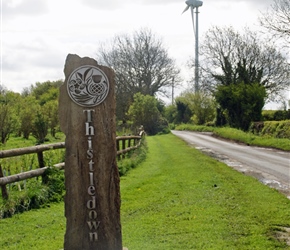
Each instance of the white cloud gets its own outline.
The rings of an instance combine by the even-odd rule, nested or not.
[[[182,1],[176,0],[133,0],[135,1],[129,0],[121,0],[123,1],[117,0],[105,0],[107,1],[99,0],[80,0],[83,4],[96,9],[101,10],[99,9],[111,10],[120,9],[126,7],[126,8],[130,8],[130,6],[137,5],[141,7],[141,10],[144,6],[148,6],[161,5],[166,6],[166,5],[179,3]]]
[[[8,0],[10,1],[6,1],[2,2],[2,11],[3,17],[2,17],[5,21],[11,18],[18,18],[22,16],[39,16],[43,14],[48,12],[47,3],[45,0]]]
[[[1,36],[2,42],[2,62],[1,83],[14,91],[20,91],[28,85],[40,81],[63,79],[63,68],[66,56],[71,53],[83,56],[95,57],[100,43],[109,40],[119,33],[130,33],[143,27],[148,27],[156,34],[162,37],[165,45],[168,49],[171,57],[175,58],[178,65],[185,72],[189,71],[185,65],[190,56],[194,54],[194,40],[190,12],[181,14],[185,6],[185,1],[178,0],[124,0],[37,0],[8,0],[3,2],[3,19]],[[269,5],[262,0],[203,0],[204,4],[200,9],[200,37],[212,25],[232,25],[238,28],[248,25],[252,27],[259,13],[259,9],[266,9]]]

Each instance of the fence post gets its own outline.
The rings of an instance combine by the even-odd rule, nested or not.
[[[8,194],[7,190],[6,185],[1,185],[2,194],[2,198],[5,200],[9,199],[8,198]],[[4,177],[3,170],[2,171],[2,167],[0,164],[0,178],[3,177]]]
[[[116,140],[116,143],[117,153],[120,149],[119,140]],[[121,158],[120,154],[119,156],[118,154],[117,159],[120,160]]]
[[[38,161],[39,165],[39,168],[44,168],[45,166],[44,158],[43,155],[43,151],[39,151],[41,152],[37,152]],[[42,183],[45,184],[46,184],[48,180],[47,179],[47,175],[45,171],[44,174],[42,176]]]
[[[122,139],[122,150],[126,149],[126,139]],[[125,158],[125,154],[122,154],[122,158],[124,159]]]
[[[39,165],[39,168],[41,168],[45,167],[43,155],[43,152],[42,151],[37,153]]]

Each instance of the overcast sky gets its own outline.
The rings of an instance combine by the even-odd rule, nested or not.
[[[35,83],[50,80],[64,79],[63,68],[67,53],[77,54],[82,57],[87,56],[95,58],[100,43],[111,40],[113,36],[124,33],[131,34],[135,31],[145,27],[151,29],[156,35],[162,39],[171,57],[175,59],[178,67],[182,69],[185,78],[189,75],[185,64],[194,54],[194,38],[191,20],[190,11],[180,15],[186,6],[185,1],[180,0],[69,0],[1,0],[1,83],[7,88],[16,92],[21,92],[23,88]],[[272,0],[204,0],[200,11],[199,18],[200,42],[203,35],[212,25],[224,26],[229,24],[238,29],[248,26],[254,29],[259,29],[258,17],[260,13],[270,7]],[[184,78],[185,82],[189,80]]]

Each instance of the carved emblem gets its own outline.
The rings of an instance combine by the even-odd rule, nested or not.
[[[70,97],[75,103],[81,106],[86,107],[93,107],[103,102],[107,96],[109,91],[109,82],[107,77],[103,71],[96,67],[88,65],[82,66],[74,70],[71,74],[68,79],[67,90]]]

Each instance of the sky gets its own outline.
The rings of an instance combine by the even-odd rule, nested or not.
[[[6,88],[15,92],[20,92],[25,88],[37,82],[52,81],[64,79],[63,69],[67,54],[76,54],[82,57],[96,58],[98,49],[101,44],[111,41],[114,36],[122,34],[130,34],[142,28],[149,28],[156,36],[161,38],[165,47],[168,51],[170,57],[176,60],[176,64],[181,70],[184,83],[188,82],[193,74],[186,66],[188,60],[194,56],[194,36],[190,11],[181,14],[186,6],[185,1],[181,0],[59,0],[1,0],[1,73],[0,78],[1,82]],[[258,15],[270,7],[272,0],[203,0],[203,6],[199,8],[199,40],[202,41],[203,34],[213,25],[222,26],[232,26],[238,30],[247,26],[253,29],[259,29]],[[186,83],[179,90],[186,88]]]

